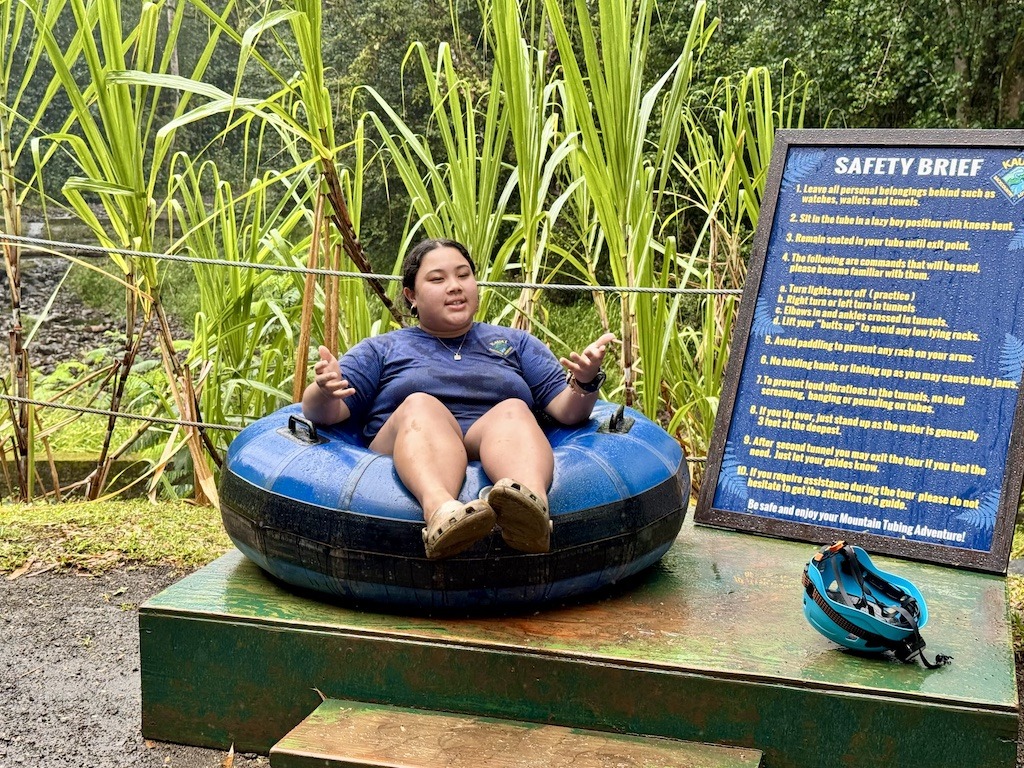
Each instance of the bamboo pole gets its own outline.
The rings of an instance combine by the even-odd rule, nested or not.
[[[293,402],[299,402],[306,387],[308,371],[308,350],[311,339],[312,319],[315,303],[316,275],[309,271],[305,277],[300,323],[299,336],[296,352],[296,372],[293,381]],[[308,269],[313,270],[318,268],[320,261],[321,239],[324,220],[324,195],[318,193],[315,201],[314,212],[314,219],[307,262]]]

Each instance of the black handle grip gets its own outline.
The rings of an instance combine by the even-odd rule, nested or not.
[[[312,444],[320,443],[321,439],[313,422],[301,416],[295,415],[290,415],[288,419],[288,430],[296,438]],[[302,437],[298,432],[296,428],[299,424],[306,429],[306,437]]]
[[[620,432],[624,414],[624,405],[620,405],[614,414],[610,418],[608,427],[610,432]]]

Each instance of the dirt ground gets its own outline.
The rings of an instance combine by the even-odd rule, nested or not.
[[[138,642],[137,606],[185,574],[167,568],[118,569],[96,577],[48,572],[10,580],[0,577],[0,768],[253,768],[270,765],[265,757],[224,752],[143,740],[141,732],[140,669]],[[1017,768],[1024,768],[1024,739],[1019,738]],[[1021,663],[1018,659],[1018,687],[1022,686]]]
[[[230,760],[227,752],[146,741],[141,736],[141,704],[137,606],[185,574],[164,568],[120,569],[98,576],[46,573],[9,580],[0,577],[0,768],[225,768],[252,768],[270,765],[265,757],[235,754]]]

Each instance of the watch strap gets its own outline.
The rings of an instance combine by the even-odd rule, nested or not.
[[[582,396],[597,393],[606,379],[606,375],[604,371],[599,371],[593,380],[585,383],[578,381],[573,373],[569,373],[567,379],[569,387],[578,394]]]

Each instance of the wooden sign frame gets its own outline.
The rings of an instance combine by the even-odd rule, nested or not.
[[[845,539],[878,553],[1005,574],[1024,473],[1024,387],[1018,386],[1024,350],[1024,312],[1013,311],[1014,291],[1024,288],[1024,131],[882,130],[797,130],[777,134],[696,513],[698,523],[817,543]]]

